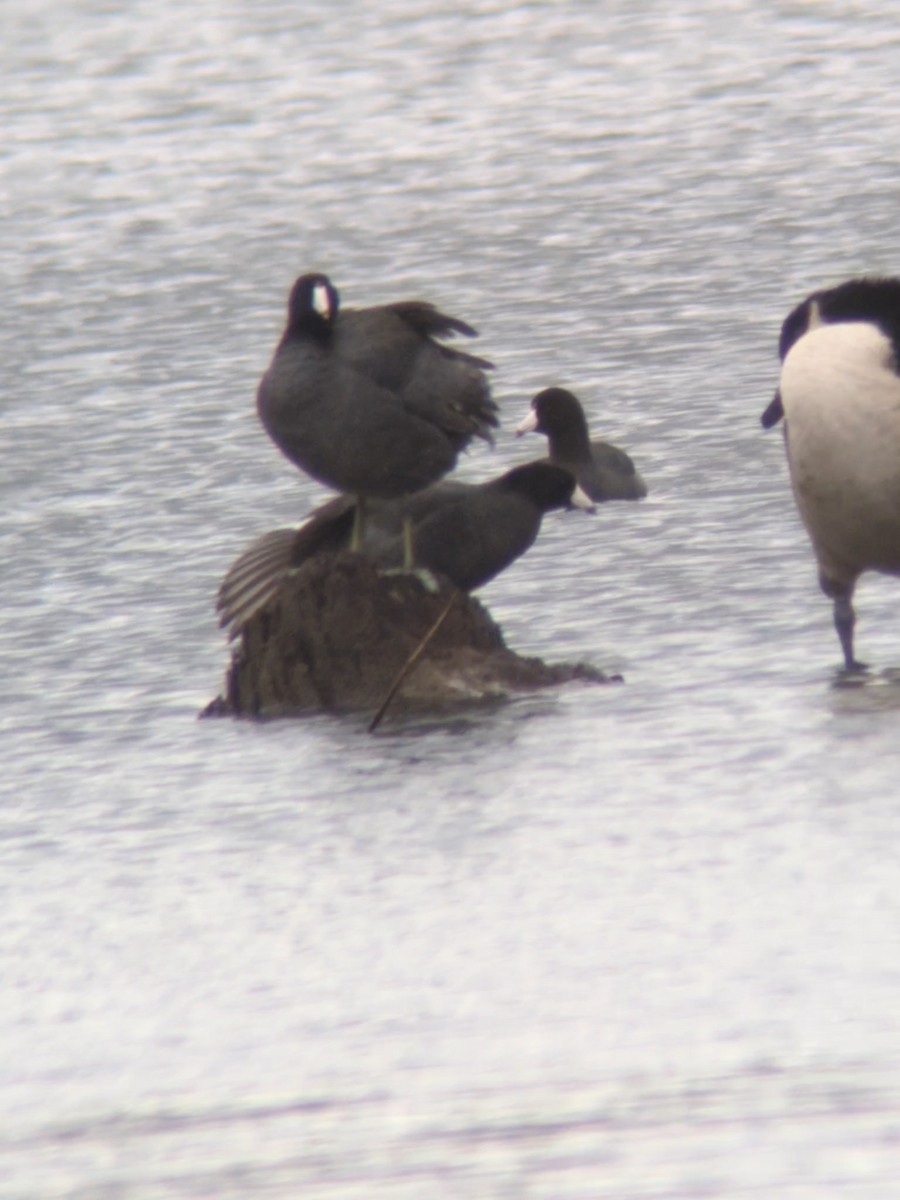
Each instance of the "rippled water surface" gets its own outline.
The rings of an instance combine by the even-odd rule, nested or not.
[[[897,272],[900,35],[890,7],[860,0],[415,3],[32,0],[7,14],[0,52],[3,129],[0,526],[3,737],[0,960],[0,1195],[19,1197],[529,1197],[553,1200],[647,1197],[878,1197],[900,1195],[900,635],[897,582],[868,579],[860,590],[858,652],[880,668],[863,688],[835,687],[838,647],[789,493],[780,436],[758,426],[774,386],[780,319],[809,290],[863,271]],[[459,469],[477,480],[542,450],[511,433],[538,387],[566,383],[584,398],[594,429],[630,450],[652,489],[646,502],[548,518],[537,547],[481,593],[516,650],[621,670],[623,686],[569,689],[444,721],[391,722],[372,738],[357,718],[259,724],[195,720],[220,685],[228,658],[211,607],[220,574],[255,533],[300,518],[323,493],[279,456],[257,425],[252,401],[296,273],[327,269],[351,304],[422,295],[478,327],[505,422],[496,450],[474,449]]]

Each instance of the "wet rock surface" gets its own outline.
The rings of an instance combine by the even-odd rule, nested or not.
[[[445,583],[431,592],[414,573],[385,573],[360,555],[320,554],[289,576],[274,600],[247,624],[233,653],[223,692],[201,715],[272,717],[317,711],[376,712],[403,669],[453,598],[445,618],[391,701],[391,713],[432,711],[499,698],[574,681],[601,683],[617,680],[586,664],[548,664],[537,658],[520,656],[506,647],[501,631],[479,601]]]

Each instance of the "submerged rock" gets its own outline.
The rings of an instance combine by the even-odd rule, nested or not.
[[[414,573],[385,573],[361,555],[324,554],[314,557],[288,576],[275,599],[248,622],[233,653],[223,693],[201,714],[267,717],[325,710],[375,712],[388,695],[399,674],[454,597],[446,617],[392,700],[391,711],[428,711],[507,696],[577,680],[601,684],[615,679],[586,664],[547,664],[537,658],[523,658],[507,648],[499,628],[479,601],[447,584],[431,592]]]

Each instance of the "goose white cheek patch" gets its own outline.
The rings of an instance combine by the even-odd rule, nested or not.
[[[836,395],[832,402],[837,409],[844,407],[847,389],[857,390],[864,380],[868,391],[872,396],[885,386],[893,387],[894,380],[883,378],[885,371],[893,375],[894,354],[890,339],[874,324],[862,321],[815,324],[794,344],[782,365],[782,398],[785,399],[784,383],[792,397],[798,390],[820,388],[827,382]],[[829,405],[828,397],[824,395],[816,402],[820,409]],[[856,382],[852,387],[848,380]]]

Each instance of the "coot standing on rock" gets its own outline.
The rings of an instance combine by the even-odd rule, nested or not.
[[[355,542],[360,540],[365,500],[397,498],[432,484],[454,467],[458,454],[475,436],[490,441],[498,420],[485,372],[492,364],[434,340],[457,333],[475,337],[473,328],[424,302],[408,301],[361,309],[340,309],[337,290],[326,275],[313,273],[299,277],[290,292],[287,326],[258,388],[257,409],[266,431],[287,457],[318,481],[358,497]]]
[[[852,599],[857,579],[867,570],[900,575],[900,278],[862,278],[812,293],[784,320],[778,348],[782,363],[779,388],[761,420],[769,428],[785,417],[785,443],[795,501],[814,548],[822,591],[833,601],[834,622],[848,670],[861,668],[854,655],[855,614]]]
[[[415,561],[421,566],[439,573],[463,590],[472,591],[492,579],[524,553],[536,540],[544,513],[564,507],[592,507],[568,470],[543,461],[521,465],[482,485],[446,480],[400,500],[370,502],[361,550],[386,566],[399,565],[404,555],[402,528],[407,520],[412,526]],[[355,498],[341,495],[319,507],[299,529],[275,529],[256,540],[232,565],[220,587],[217,604],[221,625],[229,627],[229,637],[235,637],[251,617],[273,598],[286,574],[320,552],[346,550],[350,544],[356,506]]]
[[[601,502],[611,500],[636,500],[646,496],[647,489],[632,460],[624,451],[602,440],[590,440],[587,421],[581,404],[575,395],[565,389],[552,387],[539,392],[532,401],[530,412],[518,427],[517,433],[542,432],[548,437],[550,461],[568,468],[574,473],[580,486],[592,500]]]

